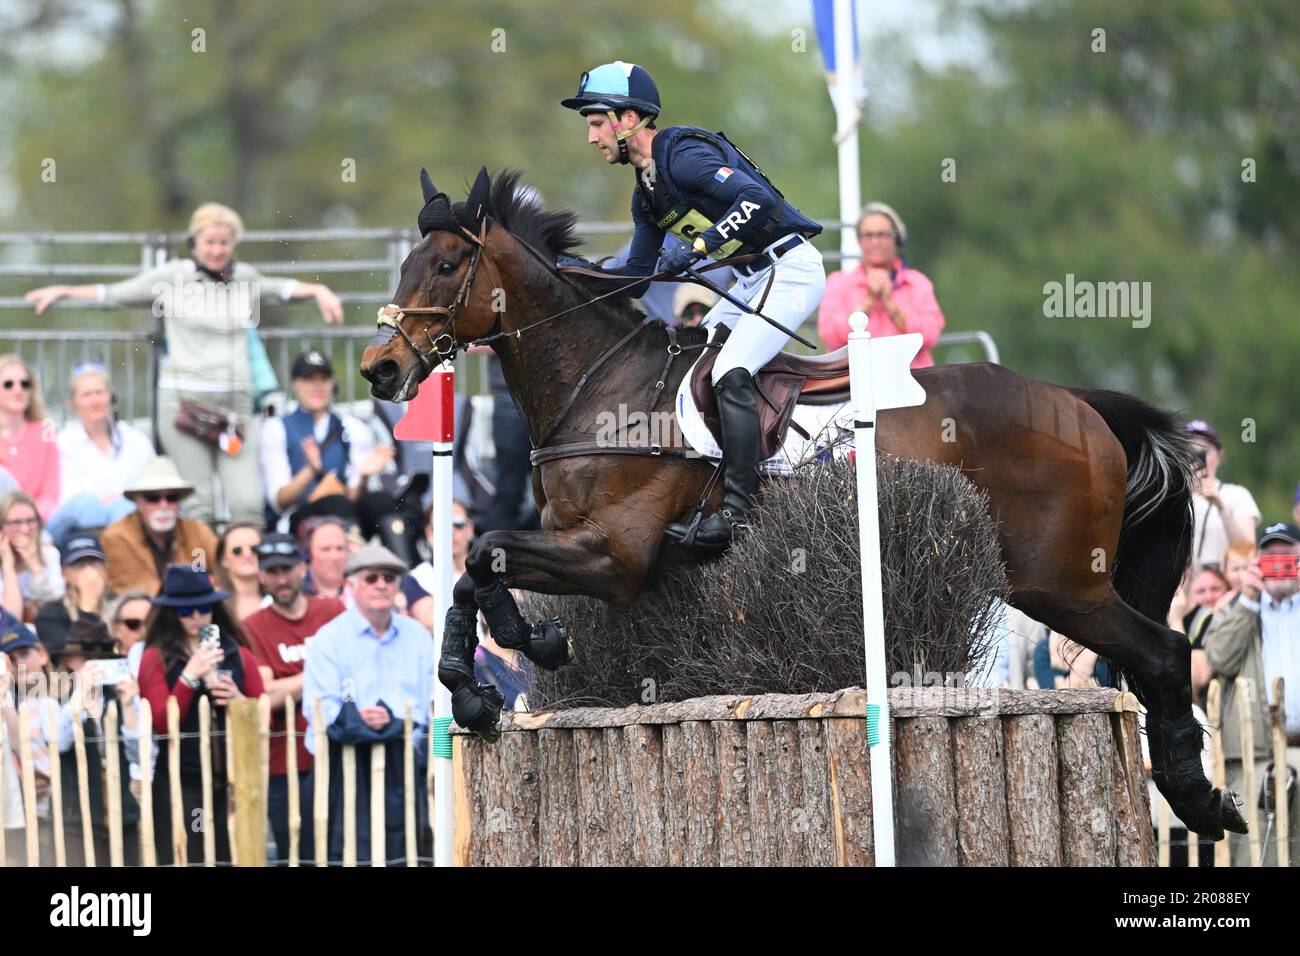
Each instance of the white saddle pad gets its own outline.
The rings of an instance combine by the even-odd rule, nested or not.
[[[792,426],[787,432],[782,448],[773,457],[759,465],[759,472],[766,475],[790,475],[799,466],[828,454],[845,458],[852,449],[852,414],[849,402],[826,405],[797,405],[792,420],[803,428],[811,438],[805,439]],[[683,379],[677,393],[675,407],[677,423],[686,442],[702,457],[718,460],[722,454],[696,405],[690,386],[694,371],[693,367]]]

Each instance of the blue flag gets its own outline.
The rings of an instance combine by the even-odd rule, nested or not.
[[[834,0],[812,0],[815,29],[827,71],[832,74],[836,71],[835,49]],[[858,23],[856,13],[856,0],[850,0],[852,15],[853,57],[856,64],[860,57],[858,39]]]

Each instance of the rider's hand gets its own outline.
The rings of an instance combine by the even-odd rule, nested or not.
[[[662,254],[659,263],[659,273],[671,275],[677,275],[696,262],[703,258],[703,254],[687,246],[681,246],[676,249]]]

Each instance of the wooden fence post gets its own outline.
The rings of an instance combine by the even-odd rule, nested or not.
[[[286,695],[284,703],[286,733],[285,754],[286,778],[288,808],[289,868],[297,868],[300,862],[301,800],[298,775],[295,699],[290,695]]]
[[[1217,679],[1210,682],[1207,692],[1207,716],[1210,729],[1212,773],[1212,786],[1221,789],[1225,787],[1226,774],[1224,753],[1222,747],[1222,717],[1221,713],[1222,681]],[[1226,868],[1230,866],[1231,855],[1229,845],[1230,837],[1226,836],[1215,845],[1214,854],[1215,868]],[[1189,855],[1191,850],[1189,841]]]
[[[1258,825],[1256,777],[1255,772],[1253,717],[1252,708],[1259,706],[1255,694],[1264,692],[1264,688],[1255,688],[1253,680],[1239,676],[1235,681],[1237,711],[1242,767],[1242,786],[1245,816],[1249,832],[1246,837],[1248,842],[1250,867],[1261,866],[1261,849]]]
[[[25,699],[20,705],[19,718],[19,750],[22,772],[21,779],[25,813],[26,850],[27,866],[38,867],[40,863],[39,833],[37,815],[34,758],[28,710]]]
[[[167,702],[169,797],[170,802],[171,836],[173,851],[173,865],[181,867],[188,865],[188,841],[180,776],[180,732],[179,703],[175,697],[169,695]]]
[[[227,732],[230,741],[228,750],[233,754],[235,818],[234,844],[237,854],[238,865],[242,867],[265,867],[266,861],[267,804],[261,769],[262,743],[261,737],[262,707],[260,699],[241,698],[227,702]]]
[[[141,773],[140,814],[141,861],[143,866],[152,867],[157,866],[152,783],[154,771],[153,754],[153,719],[151,706],[147,698],[140,696],[139,701],[139,765]]]
[[[46,739],[49,755],[50,771],[51,817],[56,867],[67,867],[62,791],[61,762],[58,748],[57,713],[49,710],[46,714],[45,726],[41,728]],[[84,820],[85,828],[89,830],[89,819]],[[73,724],[79,723],[74,716]],[[84,783],[84,777],[79,779]]]
[[[328,866],[328,829],[330,761],[329,756],[329,744],[320,700],[316,699],[313,703],[312,725],[314,732],[315,751],[313,765],[314,800],[313,807],[313,821],[317,866]]]
[[[202,695],[197,700],[198,713],[202,799],[202,827],[204,859],[203,863],[206,868],[216,866],[215,831],[215,821],[213,801],[213,779],[211,734],[211,705],[208,695]],[[228,846],[233,842],[228,831]],[[227,761],[227,775],[232,770]],[[229,736],[229,729],[227,725],[227,740]]]
[[[1274,814],[1277,850],[1276,867],[1286,868],[1290,866],[1289,827],[1289,810],[1286,791],[1287,769],[1287,753],[1285,701],[1285,682],[1283,677],[1276,677],[1272,684],[1273,701],[1270,706],[1272,746],[1274,771]]]
[[[121,795],[121,773],[119,739],[119,726],[120,716],[117,703],[106,704],[103,722],[104,728],[104,738],[105,776],[107,825],[109,830],[110,866],[122,867],[124,863],[123,813]],[[86,828],[91,829],[88,817],[85,822]]]
[[[403,777],[405,849],[408,867],[417,866],[417,841],[415,803],[416,798],[415,789],[413,726],[413,707],[411,702],[407,701],[405,706],[404,721],[404,773]]]

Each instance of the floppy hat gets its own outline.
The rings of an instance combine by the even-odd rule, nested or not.
[[[184,565],[172,565],[167,568],[162,591],[158,596],[152,599],[152,604],[170,607],[185,607],[211,605],[230,597],[230,592],[213,588],[210,577],[205,573],[195,571]]]
[[[174,491],[190,495],[194,490],[194,486],[183,479],[172,460],[165,456],[159,456],[144,464],[136,481],[122,491],[124,496],[140,493]]]

